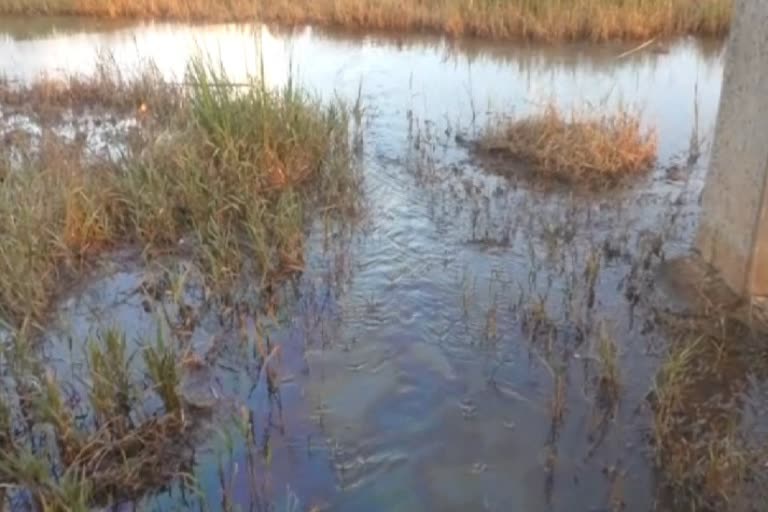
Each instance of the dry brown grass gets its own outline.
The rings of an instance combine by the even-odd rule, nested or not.
[[[528,163],[537,175],[576,184],[602,185],[612,183],[625,176],[644,173],[653,167],[657,154],[657,142],[655,130],[643,128],[639,113],[620,106],[615,112],[604,114],[575,110],[569,114],[565,114],[551,103],[540,113],[524,119],[510,121],[499,127],[489,128],[477,145],[481,153],[490,153]]]
[[[0,0],[0,14],[57,14],[117,18],[152,18],[194,20],[255,20],[293,24],[308,23],[356,29],[402,31],[427,31],[459,36],[474,36],[500,39],[571,40],[646,39],[652,37],[684,34],[721,35],[727,31],[730,21],[732,0],[416,0],[138,0]]]

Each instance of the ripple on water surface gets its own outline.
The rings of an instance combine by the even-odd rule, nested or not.
[[[622,498],[629,510],[648,510],[655,499],[651,466],[640,447],[646,439],[634,412],[642,406],[655,360],[621,288],[632,267],[631,257],[602,261],[590,323],[608,322],[619,341],[625,396],[604,437],[595,425],[593,343],[570,328],[588,300],[580,294],[590,251],[610,240],[624,240],[630,254],[641,250],[644,230],[658,229],[672,198],[684,193],[680,226],[667,243],[683,248],[690,240],[704,165],[697,165],[686,183],[666,181],[661,169],[632,186],[594,198],[581,198],[562,190],[543,192],[487,174],[473,165],[454,133],[473,134],[496,112],[527,113],[537,102],[552,97],[560,103],[629,101],[641,104],[645,121],[658,127],[662,165],[688,146],[697,101],[700,127],[706,134],[715,118],[722,68],[719,45],[693,40],[673,42],[666,53],[642,52],[616,59],[626,48],[584,46],[539,47],[415,37],[388,38],[330,33],[309,28],[285,32],[255,25],[111,24],[58,20],[31,25],[0,19],[0,72],[25,81],[42,73],[91,72],[98,51],[108,51],[126,70],[151,57],[163,73],[181,79],[187,59],[201,48],[220,59],[234,81],[258,70],[261,57],[269,85],[286,84],[292,67],[299,80],[326,98],[336,93],[353,100],[361,90],[367,113],[363,170],[368,217],[350,245],[345,279],[325,279],[338,260],[326,255],[318,229],[313,231],[308,268],[299,283],[298,292],[269,332],[271,340],[283,346],[281,398],[250,395],[249,365],[233,369],[229,363],[244,360],[236,353],[217,372],[219,394],[237,398],[256,413],[260,453],[256,481],[249,472],[244,438],[228,439],[215,429],[201,449],[194,471],[214,507],[222,498],[218,467],[222,452],[232,452],[225,469],[235,502],[248,509],[265,495],[289,509],[297,499],[302,511],[316,505],[344,511],[361,510],[608,510],[614,486],[604,468],[617,467],[627,475]],[[99,279],[61,309],[64,322],[79,336],[105,321],[139,332],[152,324],[134,290],[142,276],[129,268]],[[159,509],[176,508],[181,499],[171,491],[150,504]],[[561,380],[565,381],[563,421],[552,420]],[[195,339],[202,347],[220,333],[212,321]],[[533,337],[547,319],[533,312],[547,312],[558,329]],[[52,347],[53,357],[75,363],[78,356]],[[555,229],[567,220],[570,232]]]

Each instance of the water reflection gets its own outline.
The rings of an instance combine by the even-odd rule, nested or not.
[[[641,105],[649,122],[660,128],[662,156],[680,149],[677,133],[690,129],[694,89],[698,86],[701,122],[704,130],[711,125],[719,91],[721,64],[719,44],[686,39],[669,43],[667,53],[639,52],[617,60],[626,47],[570,45],[550,47],[457,41],[426,37],[402,37],[396,40],[375,36],[341,35],[311,28],[280,30],[259,25],[225,24],[200,26],[154,23],[123,27],[91,25],[84,22],[55,20],[33,40],[18,39],[20,23],[9,20],[0,23],[6,37],[0,41],[1,73],[27,79],[43,73],[92,72],[98,52],[111,53],[124,69],[135,69],[143,60],[152,59],[166,75],[182,79],[187,60],[201,51],[221,61],[234,81],[260,71],[262,62],[267,81],[273,85],[285,84],[292,72],[311,88],[327,96],[338,93],[354,99],[361,84],[368,105],[385,118],[383,126],[401,131],[406,111],[412,110],[430,120],[444,120],[466,127],[471,119],[490,110],[526,112],[535,103],[551,97],[562,103],[626,100]]]

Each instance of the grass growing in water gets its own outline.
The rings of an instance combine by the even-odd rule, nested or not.
[[[72,408],[64,387],[50,370],[33,386],[28,394],[19,394],[20,401],[32,404],[29,411],[23,411],[31,425],[26,433],[0,440],[0,481],[9,488],[24,488],[35,503],[34,509],[44,511],[88,511],[96,503],[110,503],[139,496],[147,490],[166,483],[177,474],[183,451],[179,446],[194,426],[180,412],[181,398],[176,387],[169,388],[165,386],[178,372],[179,361],[163,359],[163,365],[153,365],[151,359],[158,352],[154,346],[145,350],[147,365],[144,370],[165,405],[149,417],[141,402],[132,400],[133,390],[139,387],[141,379],[130,378],[133,357],[127,356],[124,334],[112,329],[88,341],[90,381],[87,389],[91,414],[79,416]],[[56,448],[50,453],[51,461],[39,454],[41,449],[34,441],[34,430],[49,425]],[[8,407],[0,411],[5,428],[11,424]],[[14,375],[16,379],[38,380],[31,375]],[[155,347],[164,347],[168,343],[160,338]]]
[[[458,36],[475,36],[502,39],[571,40],[643,39],[684,34],[721,35],[727,31],[730,21],[732,0],[548,0],[426,0],[407,2],[400,0],[229,0],[223,1],[205,0],[0,0],[0,14],[45,14],[124,18],[154,18],[196,20],[254,20],[295,24],[310,23],[354,29],[405,31],[429,31]]]
[[[246,87],[234,87],[217,67],[200,60],[190,63],[186,89],[174,88],[151,73],[128,81],[102,73],[88,89],[91,97],[108,100],[87,103],[92,108],[104,107],[109,112],[122,109],[107,99],[131,91],[143,91],[150,103],[141,102],[134,120],[139,124],[120,142],[121,156],[92,155],[82,143],[67,141],[46,126],[36,145],[5,147],[3,180],[0,184],[0,316],[19,326],[26,318],[40,320],[67,278],[77,278],[102,251],[128,245],[138,245],[145,254],[178,250],[180,240],[204,271],[211,289],[224,290],[245,274],[252,276],[257,287],[303,267],[304,230],[310,214],[323,218],[354,210],[357,180],[350,141],[351,120],[348,109],[338,102],[325,106],[291,83],[279,91],[268,90],[257,78],[249,81]],[[86,79],[70,80],[50,100],[48,108],[70,109]],[[38,89],[35,84],[15,91],[13,98],[22,98]],[[64,91],[74,83],[77,90]]]
[[[119,434],[124,433],[128,426],[124,425],[122,421],[114,422],[114,418],[129,418],[135,396],[134,388],[130,377],[130,359],[126,352],[126,343],[125,336],[113,329],[105,331],[102,339],[97,338],[89,341],[88,346],[88,358],[92,383],[91,388],[90,402],[97,417],[97,422],[101,425],[105,425],[111,422],[114,431]]]
[[[625,176],[646,172],[655,164],[657,152],[657,142],[655,130],[643,128],[639,113],[620,107],[616,112],[598,115],[577,111],[566,114],[551,103],[539,113],[527,118],[506,122],[500,127],[489,128],[478,143],[479,151],[513,158],[530,164],[536,175],[576,184],[602,185],[612,183]]]
[[[181,400],[177,391],[180,381],[177,357],[173,346],[167,344],[161,331],[158,330],[154,346],[146,347],[143,354],[145,364],[156,391],[163,401],[166,411],[177,414],[181,409]]]
[[[670,500],[677,508],[698,511],[746,510],[756,503],[755,490],[761,493],[765,454],[763,430],[750,432],[738,411],[740,402],[744,401],[748,380],[765,373],[763,358],[765,338],[739,322],[724,318],[718,319],[716,314],[683,328],[679,340],[674,343],[658,374],[650,397],[653,408],[653,434],[657,465]]]
[[[600,324],[597,343],[597,357],[599,368],[599,391],[601,400],[606,407],[613,410],[617,405],[620,399],[621,389],[621,378],[620,373],[618,347],[616,341],[609,332],[605,322]]]

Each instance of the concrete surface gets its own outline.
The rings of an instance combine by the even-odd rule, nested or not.
[[[768,174],[768,0],[735,0],[733,20],[727,48],[723,83],[711,162],[702,201],[703,211],[696,245],[705,261],[715,267],[729,286],[739,294],[768,295],[768,193],[766,186]]]

